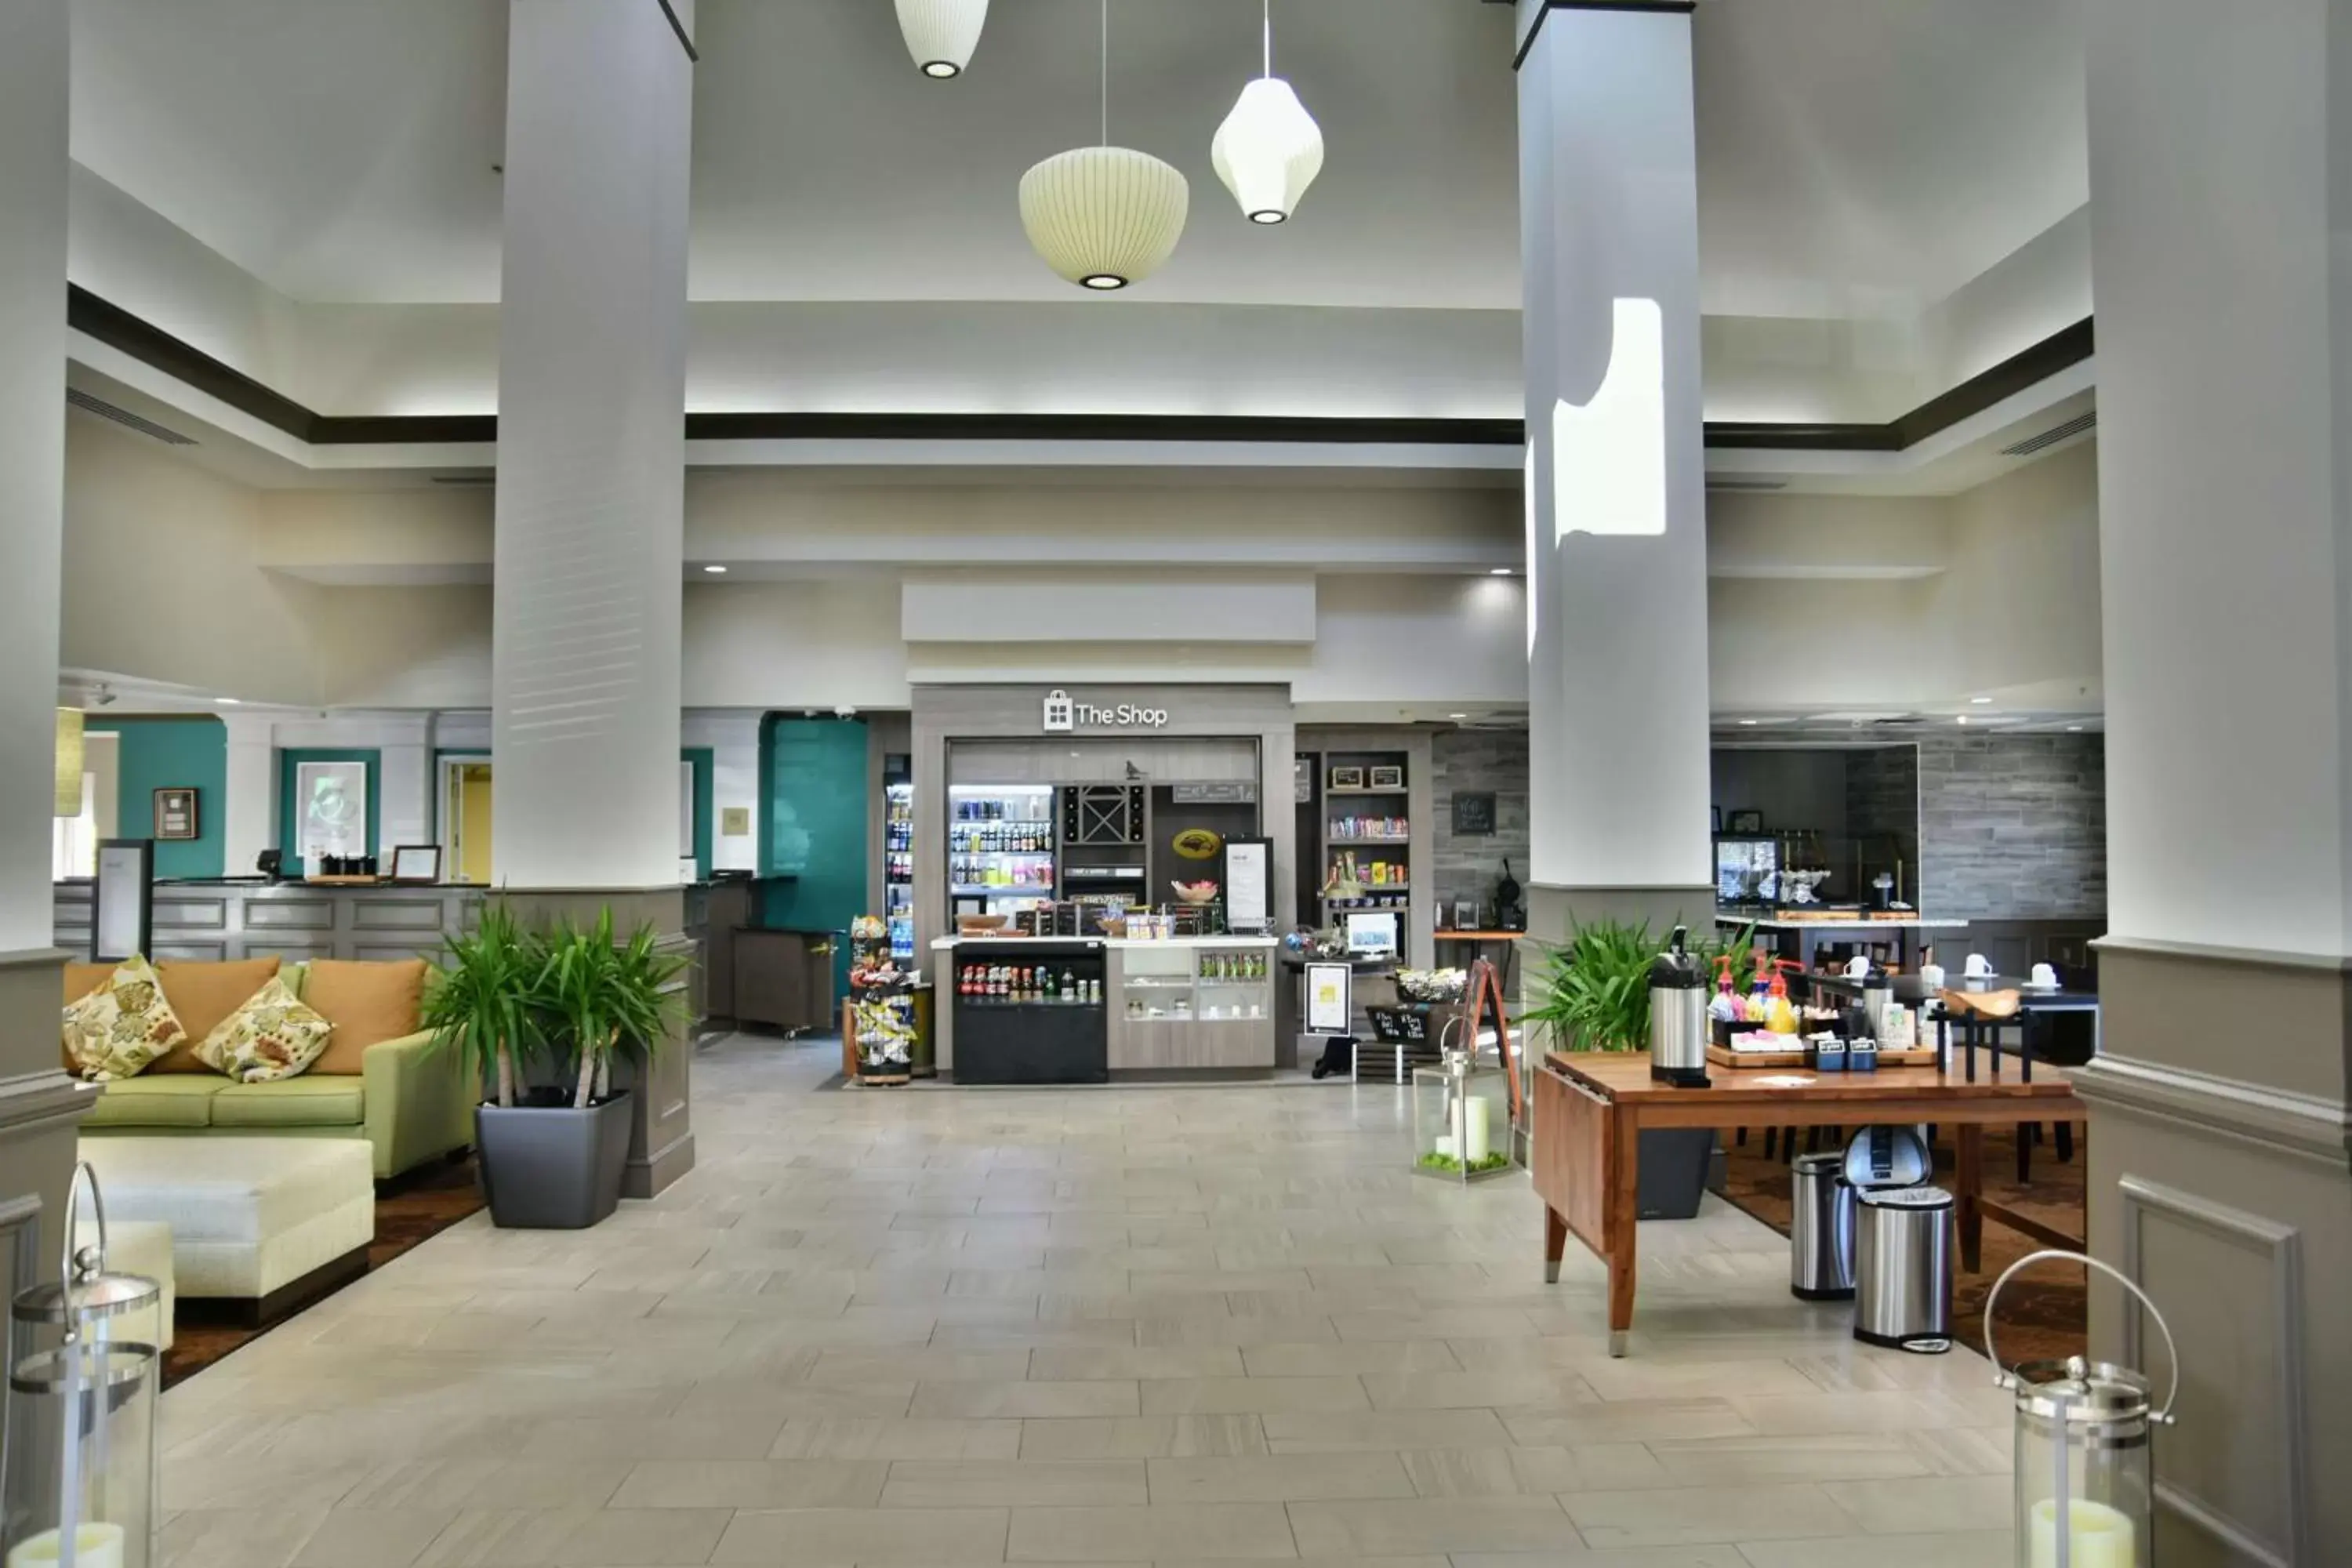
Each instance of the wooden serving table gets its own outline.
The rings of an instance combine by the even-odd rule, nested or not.
[[[1882,1068],[1874,1072],[1816,1074],[1800,1069],[1714,1070],[1706,1089],[1678,1089],[1652,1079],[1647,1053],[1550,1053],[1546,1056],[1535,1085],[1534,1185],[1545,1204],[1546,1279],[1556,1283],[1570,1233],[1607,1263],[1611,1354],[1622,1355],[1632,1324],[1635,1288],[1639,1133],[1643,1129],[1934,1122],[1954,1126],[1957,1147],[1956,1207],[1962,1268],[1978,1270],[1985,1210],[1981,1195],[1984,1125],[2079,1118],[2084,1111],[2067,1079],[2048,1071],[2030,1082],[2013,1074],[1969,1081],[1930,1067]]]

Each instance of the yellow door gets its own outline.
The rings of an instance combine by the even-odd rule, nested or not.
[[[493,828],[491,772],[489,764],[468,764],[460,769],[457,791],[457,837],[458,872],[461,879],[469,883],[487,886],[491,880]]]

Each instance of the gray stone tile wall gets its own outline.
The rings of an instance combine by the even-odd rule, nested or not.
[[[1907,743],[1845,752],[1846,831],[1855,838],[1891,837],[1902,863],[1904,895],[1915,902],[1920,869],[1919,828],[1919,770],[1917,747]]]
[[[2039,919],[2104,914],[2106,900],[2104,737],[2095,734],[1936,737],[1919,742],[1917,768],[1925,902],[1928,913],[1973,918]]]
[[[1453,730],[1438,731],[1433,738],[1434,889],[1443,910],[1450,913],[1453,900],[1475,898],[1486,919],[1506,858],[1524,889],[1528,879],[1528,749],[1526,731]],[[1455,836],[1453,831],[1452,793],[1455,790],[1493,792],[1496,795],[1496,832],[1490,836]]]

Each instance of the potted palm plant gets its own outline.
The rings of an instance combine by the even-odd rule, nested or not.
[[[1646,1050],[1649,1043],[1649,973],[1661,947],[1647,926],[1605,921],[1577,926],[1568,943],[1548,949],[1541,972],[1534,980],[1535,1005],[1523,1016],[1525,1023],[1549,1035],[1550,1048],[1608,1051]],[[1704,1129],[1644,1129],[1640,1132],[1638,1202],[1641,1218],[1691,1218],[1696,1215],[1713,1156],[1716,1131]],[[1727,944],[1702,942],[1692,945],[1706,972],[1712,972],[1719,955],[1734,953],[1735,970],[1746,963],[1746,933]]]
[[[650,927],[616,944],[609,910],[586,930],[563,924],[543,938],[522,932],[504,912],[492,909],[474,935],[450,942],[451,961],[428,1002],[427,1023],[464,1044],[498,1072],[498,1095],[478,1106],[477,1119],[483,1184],[495,1225],[522,1228],[585,1228],[609,1216],[617,1205],[630,1137],[629,1091],[611,1087],[612,1061],[622,1051],[651,1053],[684,1004],[674,982],[686,961],[659,951]],[[519,1088],[519,1061],[529,1053],[547,1067],[537,1083]]]

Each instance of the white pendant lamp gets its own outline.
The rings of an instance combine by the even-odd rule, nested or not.
[[[1065,152],[1032,166],[1019,184],[1019,209],[1024,227],[1036,253],[1060,276],[1092,290],[1113,291],[1144,279],[1164,263],[1181,238],[1189,208],[1189,186],[1181,171],[1142,152],[1109,145],[1108,135],[1108,0],[1102,0],[1102,110],[1100,144]]]
[[[909,54],[924,75],[941,79],[958,77],[967,66],[981,37],[990,0],[896,0],[897,15]]]
[[[1255,224],[1274,225],[1286,221],[1322,166],[1325,150],[1319,128],[1285,79],[1272,77],[1270,0],[1265,2],[1263,76],[1248,83],[1213,140],[1212,159],[1217,174],[1238,202],[1244,216]]]

